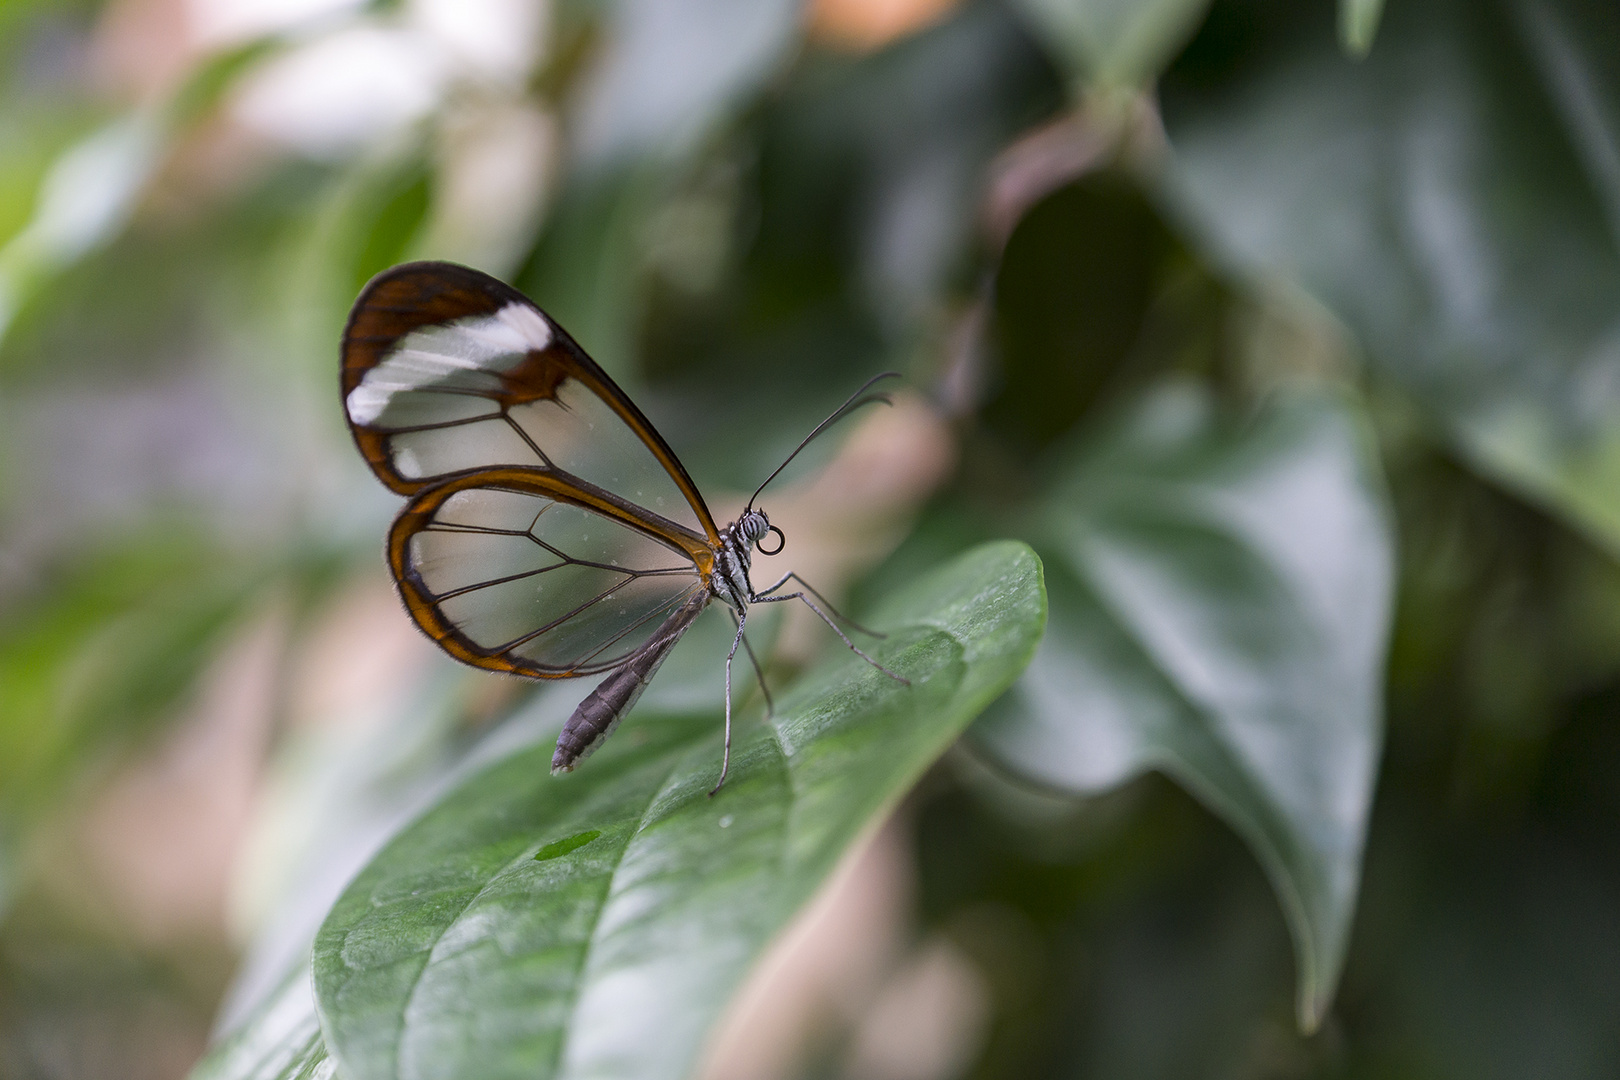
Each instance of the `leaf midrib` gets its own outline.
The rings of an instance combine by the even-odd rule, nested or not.
[[[654,786],[640,817],[617,854],[590,923],[590,930],[571,981],[571,1002],[567,1021],[563,1026],[549,1075],[558,1076],[568,1048],[569,1034],[573,1029],[581,998],[580,988],[599,941],[599,930],[607,904],[614,895],[614,888],[628,851],[647,826],[648,818],[682,767],[690,751],[689,747],[686,752],[679,754],[661,782]]]

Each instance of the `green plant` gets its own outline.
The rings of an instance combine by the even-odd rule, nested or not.
[[[1613,1072],[1620,728],[1620,440],[1620,17],[1599,0],[979,0],[916,7],[916,25],[877,33],[836,4],[556,0],[447,29],[425,5],[368,4],[325,22],[268,27],[196,52],[137,106],[96,95],[85,72],[40,76],[53,41],[99,41],[121,24],[95,6],[0,5],[0,379],[4,388],[0,672],[0,1073],[63,1076],[39,1047],[153,1006],[178,1015],[193,1059],[234,952],[218,926],[161,940],[65,886],[77,821],[127,766],[179,738],[244,639],[270,641],[254,831],[233,884],[246,958],[197,1079],[685,1074],[727,1067],[711,1040],[749,971],[888,821],[913,870],[876,984],[849,981],[784,1054],[794,1075],[886,1075],[876,1040],[919,957],[943,957],[961,993],[932,1075],[1589,1077]],[[527,687],[389,648],[404,616],[357,621],[384,586],[375,555],[392,508],[348,445],[334,389],[338,329],[359,285],[398,260],[456,258],[502,275],[547,307],[644,407],[715,502],[748,489],[862,376],[900,368],[911,396],[809,452],[776,490],[793,555],[888,633],[879,654],[913,678],[909,690],[783,626],[764,634],[777,713],[745,699],[734,778],[714,801],[723,620],[701,620],[614,740],[566,779],[546,776],[550,739],[585,687]],[[353,130],[274,110],[276,78],[336,71],[391,47],[407,107]],[[332,660],[372,677],[358,696],[319,697]]]

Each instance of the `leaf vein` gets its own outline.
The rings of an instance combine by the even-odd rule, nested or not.
[[[613,863],[587,938],[572,980],[574,986],[573,1003],[569,1013],[569,1020],[563,1031],[549,1075],[556,1076],[561,1068],[567,1049],[568,1034],[573,1030],[581,996],[579,988],[599,940],[598,933],[606,907],[614,894],[614,887],[630,847],[647,826],[649,816],[685,762],[685,755],[681,755],[672,766],[662,782],[655,787],[635,826],[631,831]]]

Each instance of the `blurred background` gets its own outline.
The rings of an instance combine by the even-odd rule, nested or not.
[[[297,956],[342,884],[530,690],[443,659],[399,611],[379,550],[397,501],[366,472],[342,424],[336,343],[350,303],[370,275],[408,258],[451,258],[513,281],[567,327],[659,425],[722,517],[863,377],[892,368],[906,387],[801,459],[767,503],[807,577],[855,606],[985,537],[1026,537],[1046,559],[1052,621],[1038,659],[771,953],[717,1035],[704,1074],[715,1077],[1599,1077],[1620,1072],[1620,12],[1594,0],[1041,0],[0,0],[0,1077],[182,1078]],[[771,662],[787,678],[826,638],[790,623]]]

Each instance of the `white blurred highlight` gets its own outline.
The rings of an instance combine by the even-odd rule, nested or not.
[[[198,46],[207,49],[239,45],[260,36],[285,32],[322,19],[357,11],[364,6],[364,0],[186,0],[185,6],[192,37]]]
[[[544,49],[543,32],[549,24],[549,4],[532,0],[413,0],[408,6],[410,21],[444,47],[457,68],[466,76],[518,88]]]
[[[115,234],[127,221],[159,158],[159,130],[154,120],[143,113],[113,122],[87,137],[61,156],[42,181],[33,220],[0,248],[0,336],[6,330],[34,276],[50,272],[77,259]]]
[[[356,27],[320,39],[270,61],[246,78],[231,108],[236,120],[256,133],[315,158],[336,158],[425,117],[439,101],[450,74],[442,51],[423,35],[411,31]]]
[[[456,93],[507,98],[518,96],[541,51],[549,5],[522,0],[414,0],[398,18],[356,21],[314,38],[269,61],[245,79],[232,104],[233,117],[246,128],[317,160],[337,158],[365,145],[381,142],[432,113]]]
[[[795,38],[799,12],[797,0],[623,0],[612,6],[599,56],[584,84],[575,119],[581,159],[597,163],[656,148],[675,150],[686,145],[785,58]]]

